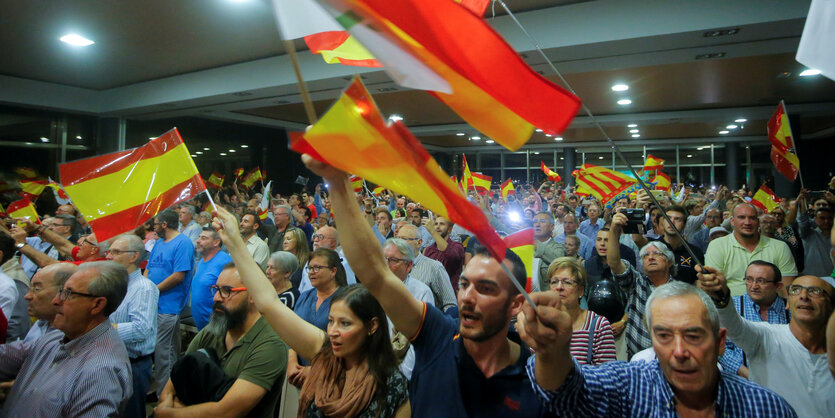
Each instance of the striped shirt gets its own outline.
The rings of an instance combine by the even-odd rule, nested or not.
[[[591,311],[587,311],[585,322],[582,329],[573,331],[570,346],[570,350],[572,355],[580,364],[584,365],[588,364],[588,357],[589,329],[594,318],[597,319],[596,326],[594,332],[592,350],[592,364],[597,365],[607,362],[616,360],[616,351],[613,333],[610,325],[607,319],[598,315]]]
[[[535,373],[535,355],[528,359],[526,370],[534,391],[548,410],[558,415],[577,417],[629,416],[634,417],[678,417],[675,396],[657,361],[647,362],[610,362],[600,366],[580,366],[576,361],[561,387],[553,391],[546,391],[537,384]],[[796,413],[784,399],[770,390],[737,376],[722,372],[720,376],[715,398],[714,413],[716,417],[797,417]]]
[[[0,416],[19,417],[27,416],[44,417],[104,417],[119,416],[131,395],[133,388],[130,363],[124,345],[109,320],[105,320],[87,333],[68,342],[63,341],[64,335],[59,331],[47,333],[33,343],[21,341],[0,345],[0,380],[16,379],[7,398]]]
[[[129,274],[127,292],[121,304],[110,316],[110,320],[117,325],[117,333],[124,343],[130,357],[136,358],[153,353],[156,345],[157,325],[157,305],[159,297],[159,291],[156,285],[147,278],[142,275],[140,270],[136,269]]]
[[[427,285],[430,289],[434,298],[434,305],[443,311],[451,307],[457,306],[457,299],[452,287],[448,274],[442,263],[438,261],[419,254],[415,259],[409,277],[413,278]]]

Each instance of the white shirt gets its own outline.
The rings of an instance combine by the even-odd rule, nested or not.
[[[0,272],[0,308],[8,321],[10,321],[12,317],[14,308],[20,295],[15,284],[13,279],[5,273]]]
[[[253,234],[246,242],[247,249],[261,269],[265,271],[267,266],[268,259],[270,255],[269,248],[265,241],[263,239],[259,238],[257,234]]]

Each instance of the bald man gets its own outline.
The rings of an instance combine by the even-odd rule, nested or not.
[[[31,285],[24,297],[29,302],[27,311],[30,316],[37,319],[23,340],[27,342],[33,342],[45,334],[55,331],[59,332],[52,326],[58,307],[51,302],[67,280],[77,269],[76,265],[69,263],[59,263],[45,266],[36,272],[31,281]]]
[[[312,236],[313,249],[326,248],[336,251],[339,255],[346,273],[346,278],[348,285],[356,283],[356,277],[353,271],[349,265],[339,245],[339,238],[336,228],[329,226],[323,226],[316,231]],[[300,293],[313,288],[310,282],[308,274],[307,263],[302,267],[302,276],[299,285],[299,291]]]

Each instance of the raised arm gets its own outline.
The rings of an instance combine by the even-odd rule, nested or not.
[[[40,251],[29,245],[24,245],[19,250],[20,253],[24,255],[40,267],[44,267],[50,264],[58,263],[59,261]],[[5,226],[1,222],[3,233],[6,233],[13,238],[16,244],[26,244],[26,240],[27,234],[25,230],[21,228],[14,228],[11,230],[6,229]]]
[[[29,233],[37,231],[37,234],[45,241],[53,245],[58,250],[60,254],[66,257],[71,257],[73,248],[75,247],[75,243],[73,243],[50,230],[43,225],[37,226],[30,221],[26,220],[24,228]]]
[[[419,330],[422,320],[423,304],[412,297],[403,283],[390,271],[379,247],[379,242],[370,227],[363,220],[363,215],[354,200],[352,188],[348,182],[348,174],[313,159],[307,155],[303,155],[302,159],[310,170],[327,180],[331,187],[331,204],[335,221],[338,226],[343,250],[348,261],[354,271],[361,272],[357,277],[380,303],[397,329],[405,335],[410,337],[416,335]]]
[[[623,226],[627,224],[627,219],[625,215],[621,213],[616,213],[613,217],[610,229],[608,233],[609,236],[606,250],[606,261],[614,275],[619,275],[624,273],[628,268],[624,262],[622,261],[620,256],[619,241],[622,231]]]
[[[236,265],[242,281],[258,310],[266,319],[279,336],[294,350],[304,357],[309,359],[314,357],[320,350],[325,340],[325,335],[323,331],[301,318],[280,301],[274,287],[269,281],[262,270],[249,253],[239,231],[238,224],[234,216],[222,208],[218,208],[213,219],[213,226],[221,236],[222,241],[228,250]]]

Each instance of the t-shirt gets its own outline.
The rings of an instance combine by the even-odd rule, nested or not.
[[[735,235],[731,234],[724,237],[715,239],[709,243],[705,259],[705,265],[717,268],[724,272],[727,279],[727,284],[733,296],[738,296],[746,293],[745,272],[749,263],[755,260],[764,260],[777,265],[783,276],[797,276],[797,269],[789,248],[787,244],[779,240],[769,238],[761,235],[760,240],[754,251],[750,252],[737,241]]]
[[[698,278],[695,268],[696,264],[704,262],[704,254],[698,246],[691,244],[689,245],[697,257],[698,261],[693,260],[693,258],[683,244],[677,248],[673,249],[663,236],[658,239],[651,239],[650,242],[655,241],[660,241],[667,245],[673,253],[675,258],[675,262],[677,266],[677,273],[673,276],[676,280],[685,282],[689,284],[694,284]]]
[[[222,367],[227,375],[253,383],[267,390],[265,395],[247,416],[254,417],[273,417],[280,398],[282,386],[287,364],[287,347],[263,317],[260,317],[244,336],[235,343],[231,350],[226,351],[225,337],[218,337],[204,330],[198,333],[189,345],[187,352],[192,352],[202,348],[213,348],[220,359]]]
[[[291,310],[295,308],[296,301],[299,299],[300,293],[297,289],[291,287],[290,289],[286,291],[279,294],[278,295],[279,300],[286,306]]]
[[[190,239],[185,234],[180,234],[166,243],[164,239],[157,240],[150,255],[147,267],[149,279],[158,285],[173,273],[178,272],[186,272],[184,279],[176,286],[160,293],[158,308],[160,314],[179,314],[184,307],[188,296],[193,272],[194,254],[194,247]]]
[[[589,310],[582,329],[573,331],[570,346],[571,355],[582,365],[588,364],[589,331],[594,318],[597,318],[596,324],[592,341],[592,365],[598,365],[610,361],[616,361],[616,351],[613,333],[610,324],[606,318],[600,316]]]
[[[327,332],[328,318],[332,300],[335,292],[328,297],[316,309],[317,295],[317,291],[315,288],[301,293],[297,302],[294,308],[294,312],[300,317],[306,321]],[[306,367],[309,363],[308,359],[304,359],[299,356],[299,364]]]
[[[213,302],[213,297],[210,287],[215,285],[218,277],[224,266],[230,262],[232,262],[232,258],[225,251],[218,251],[209,261],[205,261],[201,257],[196,266],[193,281],[193,285],[191,293],[191,311],[196,327],[200,330],[208,324],[211,315]]]

